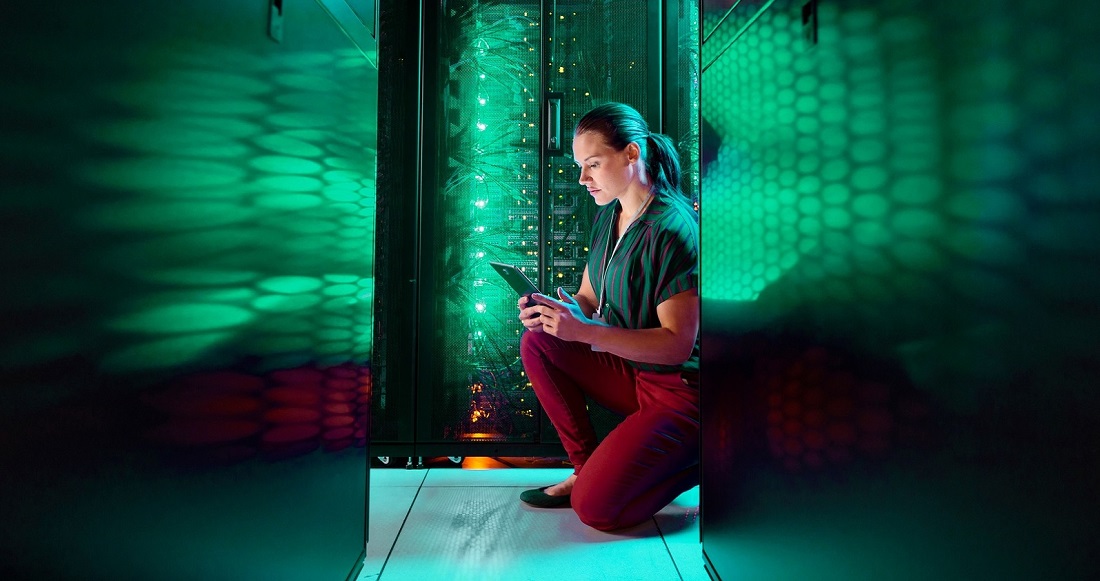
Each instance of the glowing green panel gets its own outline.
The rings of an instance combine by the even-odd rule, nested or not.
[[[333,285],[325,288],[322,292],[325,296],[343,296],[355,294],[359,291],[359,287],[351,284],[341,284],[337,285]]]
[[[323,285],[322,281],[311,277],[289,276],[283,276],[266,279],[258,283],[259,288],[269,291],[288,294],[296,294],[310,292],[319,289]]]
[[[103,360],[103,367],[113,372],[128,372],[184,365],[200,360],[212,350],[230,340],[235,333],[229,332],[215,332],[213,333],[200,333],[175,337],[142,341],[135,341],[128,346],[107,354]]]
[[[880,167],[874,166],[860,168],[854,172],[851,177],[851,183],[856,189],[876,191],[882,188],[887,182],[889,176],[888,172]]]
[[[254,279],[256,274],[252,272],[235,270],[227,270],[200,268],[168,268],[164,269],[149,269],[141,272],[141,279],[172,286],[213,286],[232,285],[247,282]]]
[[[866,218],[881,218],[885,216],[890,209],[889,200],[881,195],[873,194],[864,194],[854,197],[852,204],[852,211],[858,216]]]
[[[283,174],[310,174],[319,173],[323,168],[320,164],[312,160],[291,156],[261,156],[253,159],[250,165],[255,168],[267,172]]]
[[[224,187],[240,182],[246,173],[240,168],[230,163],[204,161],[187,159],[139,158],[131,160],[108,163],[100,163],[86,167],[80,171],[82,177],[97,184],[114,188],[123,188],[143,192],[154,190],[176,191]]]
[[[942,185],[938,180],[931,176],[903,176],[893,183],[891,190],[891,198],[898,203],[918,206],[928,204],[936,200],[941,195]]]
[[[321,181],[317,179],[303,176],[266,176],[257,179],[255,182],[259,187],[270,190],[290,192],[313,192],[319,190],[322,185]]]
[[[279,296],[267,296],[259,297],[252,301],[252,306],[261,311],[274,312],[292,312],[310,308],[320,303],[321,299],[319,297],[311,295],[287,296],[277,295]]]
[[[257,196],[254,200],[255,205],[260,208],[278,210],[285,210],[289,211],[302,210],[320,206],[325,202],[321,197],[308,193],[297,194],[289,193],[268,194]],[[302,187],[300,191],[308,192],[313,189],[308,187]]]
[[[132,201],[119,204],[103,204],[96,210],[88,213],[83,219],[97,227],[121,231],[131,230],[138,231],[186,231],[202,227],[227,226],[251,219],[255,215],[250,209],[234,203],[189,201]]]
[[[159,306],[115,319],[110,326],[123,331],[168,334],[207,331],[229,327],[240,326],[250,321],[254,316],[249,310],[233,306],[212,304],[184,304]]]
[[[323,152],[322,148],[305,140],[297,138],[284,134],[259,135],[254,141],[258,147],[286,156],[290,156],[296,158],[317,158],[321,156]]]
[[[893,214],[889,223],[892,231],[898,234],[918,238],[928,238],[941,235],[945,229],[941,217],[936,213],[923,209],[903,209]]]

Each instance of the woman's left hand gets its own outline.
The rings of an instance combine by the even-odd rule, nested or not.
[[[538,295],[541,304],[550,308],[542,309],[541,319],[543,331],[567,341],[576,341],[589,342],[587,338],[592,326],[599,323],[587,317],[578,302],[560,286],[557,290],[560,300],[555,300],[544,295]]]

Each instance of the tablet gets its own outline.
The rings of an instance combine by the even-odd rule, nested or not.
[[[520,295],[528,295],[532,293],[541,293],[535,284],[531,282],[529,278],[515,266],[497,262],[490,262],[490,264],[497,273]]]

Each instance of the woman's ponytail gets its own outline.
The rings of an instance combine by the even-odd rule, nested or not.
[[[647,138],[647,152],[645,162],[646,170],[652,181],[654,189],[661,193],[682,194],[680,187],[681,181],[681,168],[678,154],[671,139],[663,134],[650,132]]]

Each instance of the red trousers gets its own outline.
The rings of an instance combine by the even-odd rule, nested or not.
[[[564,341],[544,332],[524,332],[521,341],[521,359],[538,399],[555,427],[578,477],[571,494],[571,504],[581,521],[594,528],[605,531],[635,525],[650,518],[680,494],[699,484],[699,404],[697,374],[667,373],[637,370],[620,357],[604,352],[595,352],[585,343]],[[626,418],[599,444],[586,408],[586,394],[603,406]]]

